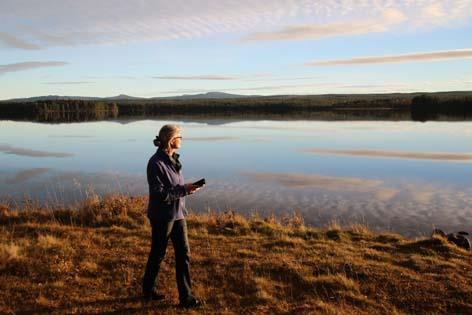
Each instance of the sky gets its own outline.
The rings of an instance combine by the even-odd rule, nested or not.
[[[472,90],[472,0],[435,1],[431,0],[318,0],[175,0],[171,1],[153,0],[0,0],[0,100],[45,95],[92,96],[106,97],[121,94],[143,97],[153,97],[202,93],[215,91],[247,95],[416,92]]]

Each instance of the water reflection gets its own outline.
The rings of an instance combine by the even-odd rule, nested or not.
[[[340,150],[318,149],[309,149],[304,151],[315,154],[337,155],[356,156],[365,157],[388,158],[413,159],[428,160],[437,161],[456,162],[472,162],[472,153],[464,153],[422,152],[387,151],[367,150]]]
[[[245,172],[241,174],[249,177],[255,181],[274,182],[278,183],[286,187],[295,188],[306,188],[313,187],[334,190],[362,191],[364,192],[380,186],[383,182],[379,180],[372,180],[360,178],[337,177],[323,176],[316,174],[306,174],[284,173],[251,173]]]
[[[0,151],[5,153],[6,154],[25,156],[34,157],[55,157],[60,158],[73,156],[73,154],[60,152],[54,152],[38,150],[34,150],[26,148],[16,147],[6,144],[0,144]]]
[[[49,170],[50,172],[50,168],[33,168],[35,169],[30,169],[21,171],[17,173],[12,177],[8,178],[4,181],[8,184],[16,184],[21,183],[28,180],[32,178],[48,172]]]
[[[239,140],[241,139],[237,137],[221,136],[216,136],[212,137],[186,137],[185,140],[194,141],[228,141],[235,140]]]
[[[282,215],[292,211],[300,211],[308,224],[323,225],[334,219],[342,223],[360,222],[374,229],[391,229],[408,235],[429,234],[433,225],[448,230],[469,230],[472,225],[472,171],[470,167],[470,145],[472,138],[472,124],[465,122],[458,123],[438,122],[420,123],[409,121],[277,121],[271,120],[247,121],[190,122],[175,118],[171,120],[114,121],[62,124],[41,124],[29,122],[0,121],[0,172],[0,198],[21,202],[26,197],[49,204],[67,204],[79,202],[93,194],[123,193],[132,195],[147,194],[145,167],[148,159],[155,150],[152,141],[160,127],[167,123],[179,123],[183,128],[184,145],[180,152],[185,174],[190,181],[205,177],[208,183],[205,189],[187,199],[189,207],[198,212],[210,209],[221,211],[232,209],[246,214],[256,211],[262,214],[274,213]]]

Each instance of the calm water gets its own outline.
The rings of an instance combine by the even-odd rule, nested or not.
[[[323,225],[333,220],[343,223],[360,222],[374,229],[397,231],[410,236],[430,233],[434,226],[449,231],[465,230],[472,233],[472,123],[468,122],[354,121],[217,121],[185,122],[177,120],[110,121],[60,124],[44,124],[25,122],[0,121],[0,199],[20,202],[25,197],[50,204],[78,202],[94,191],[100,194],[119,192],[133,194],[147,194],[145,171],[147,161],[156,149],[151,142],[160,127],[167,123],[179,123],[183,128],[183,146],[180,152],[185,177],[188,181],[206,177],[208,185],[197,194],[187,198],[187,206],[196,212],[211,209],[221,211],[232,209],[240,212],[282,215],[296,211],[302,213],[308,224]]]

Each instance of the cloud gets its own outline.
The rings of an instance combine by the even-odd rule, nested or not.
[[[6,180],[5,182],[9,184],[15,184],[23,182],[28,180],[32,178],[48,172],[49,170],[50,172],[50,168],[34,168],[32,169],[26,170],[18,172],[15,176]]]
[[[34,150],[16,147],[11,146],[7,144],[0,144],[0,151],[5,153],[6,154],[18,155],[22,156],[35,157],[58,157],[56,158],[70,157],[74,155],[69,153],[54,152],[46,151]]]
[[[9,47],[17,48],[27,50],[36,50],[40,49],[40,46],[26,42],[18,38],[3,32],[0,32],[0,43],[3,42],[3,44]]]
[[[152,78],[156,79],[173,80],[217,80],[215,81],[224,80],[237,80],[241,78],[236,76],[215,75],[199,75],[197,76],[153,76]]]
[[[463,20],[468,14],[465,12],[461,12],[461,7],[464,3],[456,3],[456,6],[449,6],[447,2],[433,2],[422,7],[413,23],[413,26],[423,28],[425,27],[446,25],[447,26],[459,21]]]
[[[3,74],[10,72],[22,71],[27,70],[40,68],[51,67],[55,67],[67,65],[67,63],[66,62],[58,61],[51,61],[45,62],[35,61],[31,61],[29,62],[24,62],[2,65],[0,65],[0,75]]]
[[[85,75],[87,76],[82,76],[81,78],[89,80],[107,80],[111,79],[126,80],[135,80],[139,78],[135,76],[125,75],[111,75],[107,76],[101,75],[103,76],[95,75]],[[95,81],[91,81],[91,83],[96,83]]]
[[[60,82],[45,82],[42,84],[51,85],[75,85],[88,84],[92,84],[96,82],[90,81],[62,81]]]
[[[341,59],[322,61],[312,61],[305,64],[308,66],[328,66],[351,65],[383,64],[390,63],[424,62],[439,61],[455,59],[461,59],[472,58],[472,49],[459,49],[457,50],[429,52],[381,56],[376,56],[360,57],[348,59]]]
[[[426,0],[422,1],[400,0],[366,0],[362,2],[338,0],[304,1],[270,0],[253,1],[249,0],[218,0],[200,1],[176,0],[171,2],[164,0],[142,0],[138,2],[122,0],[102,0],[98,2],[90,0],[44,0],[40,2],[33,2],[25,0],[0,1],[0,19],[2,23],[2,35],[0,41],[9,47],[23,49],[33,49],[62,46],[105,44],[207,37],[216,34],[250,34],[247,39],[260,40],[310,38],[319,38],[329,36],[352,35],[386,31],[397,25],[407,31],[420,20],[422,27],[445,25],[468,20],[472,15],[472,2],[468,0],[451,0],[447,1]]]
[[[264,80],[265,81],[270,80],[273,75],[269,73],[257,74],[252,74],[243,76],[235,75],[220,75],[216,74],[210,75],[184,75],[162,76],[152,76],[151,78],[157,79],[168,80],[201,80],[206,81],[204,80],[215,81],[231,81],[236,80],[247,81],[247,82]],[[295,78],[293,80],[308,79],[316,78],[312,76],[313,77]],[[290,80],[290,78],[283,79],[279,78],[273,80]],[[315,77],[320,78],[320,76]]]
[[[326,24],[308,25],[289,26],[279,31],[254,33],[244,38],[243,41],[261,41],[284,40],[311,40],[337,36],[356,35],[379,32],[385,32],[395,25],[404,22],[407,18],[401,11],[393,9],[388,9],[383,14],[382,18],[376,19],[364,19],[356,21],[339,22]]]
[[[369,91],[374,91],[379,93],[384,92],[390,92],[396,90],[404,90],[413,89],[410,85],[403,83],[368,84],[354,84],[356,85],[342,83],[330,82],[326,82],[322,83],[298,84],[271,85],[227,88],[220,89],[220,91],[230,93],[241,92],[274,91],[278,90],[282,93],[294,94],[298,89],[313,89],[313,94],[320,89],[336,89],[353,91],[369,89]],[[176,95],[174,94],[193,93],[201,93],[214,92],[214,89],[177,89],[175,90],[160,91],[157,93]],[[301,93],[307,94],[306,90]]]
[[[313,80],[318,80],[323,79],[323,76],[318,75],[316,76],[312,76],[292,77],[271,77],[271,75],[268,75],[259,77],[251,76],[243,80],[247,82],[262,81],[266,82],[271,81],[292,81]]]
[[[318,149],[310,149],[305,151],[310,153],[317,154],[338,155],[383,158],[411,159],[426,160],[436,161],[455,162],[472,162],[472,153],[453,153],[431,152],[417,152],[395,151],[366,150],[340,150]]]

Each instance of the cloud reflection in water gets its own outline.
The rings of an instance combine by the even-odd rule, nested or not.
[[[16,184],[24,182],[32,178],[48,172],[50,171],[50,168],[32,168],[34,169],[24,170],[19,172],[13,177],[7,179],[4,181],[8,184]]]
[[[472,163],[472,153],[457,153],[435,152],[417,152],[395,151],[373,150],[344,150],[322,149],[309,149],[304,151],[315,154],[335,155],[354,156],[364,157],[385,158],[412,159],[429,160],[433,161],[456,162],[463,162]]]
[[[6,154],[18,155],[22,156],[35,157],[55,157],[59,158],[70,157],[74,156],[73,154],[60,152],[55,152],[36,150],[28,149],[17,147],[11,146],[7,144],[0,144],[0,151],[4,152]]]

